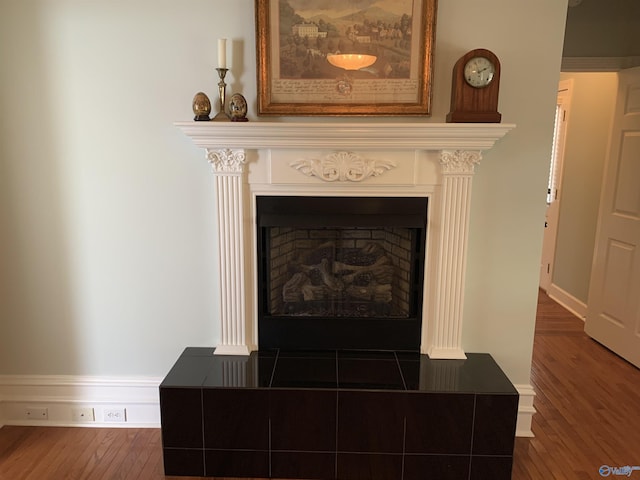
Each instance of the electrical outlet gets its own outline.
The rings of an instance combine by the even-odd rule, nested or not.
[[[119,423],[126,422],[126,408],[105,408],[103,414],[104,422]]]
[[[48,409],[45,407],[26,407],[25,410],[25,419],[34,420],[48,420]]]
[[[75,422],[91,422],[95,421],[94,409],[90,407],[79,407],[75,408],[72,408],[72,420]]]

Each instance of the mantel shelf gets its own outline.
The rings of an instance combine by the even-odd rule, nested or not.
[[[444,123],[362,123],[337,121],[316,123],[310,122],[273,122],[259,121],[242,123],[226,122],[199,122],[191,121],[174,123],[198,146],[204,148],[273,149],[338,148],[359,149],[433,150],[488,150],[500,139],[516,126],[514,124]]]

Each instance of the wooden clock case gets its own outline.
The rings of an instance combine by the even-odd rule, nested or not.
[[[500,77],[500,63],[496,55],[491,51],[481,48],[472,50],[467,53],[456,62],[453,69],[451,99],[451,110],[445,119],[449,123],[501,123],[501,114],[497,111]],[[469,85],[465,79],[464,70],[468,61],[476,57],[484,57],[490,60],[495,67],[493,79],[486,87],[478,88]]]

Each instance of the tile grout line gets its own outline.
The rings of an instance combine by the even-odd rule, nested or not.
[[[272,388],[273,381],[275,376],[276,369],[279,357],[280,351],[280,349],[277,349],[277,352],[270,378],[269,384],[269,388]]]
[[[398,359],[396,350],[395,352],[394,350],[394,355],[399,372],[403,383],[404,389],[406,391],[408,390],[406,382],[402,370],[399,359]]]
[[[477,394],[473,394],[473,412],[471,426],[470,452],[469,453],[469,468],[468,479],[471,480],[472,476],[473,454],[474,434],[477,403]]]
[[[401,480],[404,480],[405,467],[406,445],[407,423],[406,413],[404,417],[403,434],[403,442],[401,470]]]
[[[339,369],[338,352],[336,349],[335,354],[336,382],[335,413],[336,411],[335,420],[335,451],[334,474],[334,478],[338,479],[338,453],[339,449],[338,440],[338,431],[339,409]]]

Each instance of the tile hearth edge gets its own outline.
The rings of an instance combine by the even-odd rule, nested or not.
[[[214,348],[186,348],[160,386],[160,394],[165,475],[301,478],[377,478],[409,480],[423,476],[426,470],[441,479],[493,478],[510,479],[518,403],[518,392],[489,354],[469,353],[467,360],[433,360],[419,353],[337,351],[305,352],[257,351],[246,357],[213,355]]]

